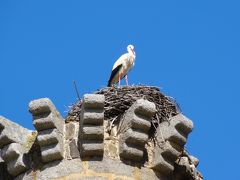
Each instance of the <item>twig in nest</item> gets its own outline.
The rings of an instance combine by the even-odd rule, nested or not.
[[[108,132],[111,132],[113,125],[115,121],[118,117],[114,117],[116,118],[113,118],[113,121],[112,119],[108,128]]]
[[[171,117],[177,115],[179,112],[176,102],[171,98],[161,93],[159,88],[155,87],[147,86],[126,86],[118,88],[104,88],[94,93],[97,94],[102,94],[105,96],[104,115],[104,120],[112,120],[111,128],[116,123],[116,119],[124,114],[134,103],[138,99],[143,98],[151,102],[153,102],[156,106],[157,112],[157,116],[152,117],[152,124],[156,126],[153,122],[158,122],[158,126],[161,122],[166,121]],[[79,121],[79,116],[81,111],[82,105],[82,101],[78,101],[72,108],[69,112],[65,122],[72,121]],[[120,122],[119,126],[120,128],[122,122]],[[153,127],[156,129],[158,127]],[[121,128],[118,130],[122,130]]]

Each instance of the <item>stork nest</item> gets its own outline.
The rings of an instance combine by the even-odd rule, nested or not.
[[[123,115],[125,111],[129,109],[132,104],[137,100],[142,98],[154,103],[156,106],[157,111],[156,116],[152,117],[152,124],[157,125],[162,122],[167,120],[172,117],[176,115],[180,112],[180,108],[174,99],[161,93],[159,87],[147,86],[126,86],[118,88],[109,87],[101,89],[93,94],[101,94],[105,95],[105,104],[104,108],[105,108],[104,116],[105,120],[114,121]],[[81,111],[82,101],[78,101],[77,103],[72,106],[70,110],[66,119],[66,123],[70,121],[79,121]]]

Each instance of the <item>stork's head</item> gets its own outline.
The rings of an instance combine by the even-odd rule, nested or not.
[[[133,45],[129,45],[127,46],[127,50],[130,54],[131,52],[134,56],[135,54],[134,46]]]

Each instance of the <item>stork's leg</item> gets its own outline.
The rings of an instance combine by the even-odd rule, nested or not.
[[[127,75],[125,76],[126,84],[128,87],[128,76]]]

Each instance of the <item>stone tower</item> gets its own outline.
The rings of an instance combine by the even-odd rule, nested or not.
[[[173,116],[164,121],[159,121],[154,126],[153,119],[157,113],[161,114],[155,103],[144,96],[139,96],[127,105],[121,104],[126,110],[121,114],[110,120],[106,118],[107,110],[106,104],[109,103],[105,93],[96,93],[92,94],[85,94],[80,102],[81,106],[77,116],[78,120],[72,120],[67,117],[65,121],[49,98],[45,98],[34,100],[29,103],[29,110],[33,118],[33,124],[36,131],[26,129],[0,115],[0,180],[14,179],[39,180],[57,179],[70,180],[143,180],[173,180],[202,179],[201,174],[197,170],[198,160],[186,152],[184,148],[188,135],[193,129],[193,122],[179,112]],[[111,99],[116,99],[121,92],[113,89]],[[133,97],[135,94],[125,93],[122,97],[129,96]],[[113,103],[119,103],[124,98],[120,98]],[[147,87],[137,87],[141,90]],[[153,96],[159,95],[155,91]],[[120,111],[116,107],[115,112]],[[111,116],[112,111],[108,111]],[[145,89],[141,92],[145,93]]]

